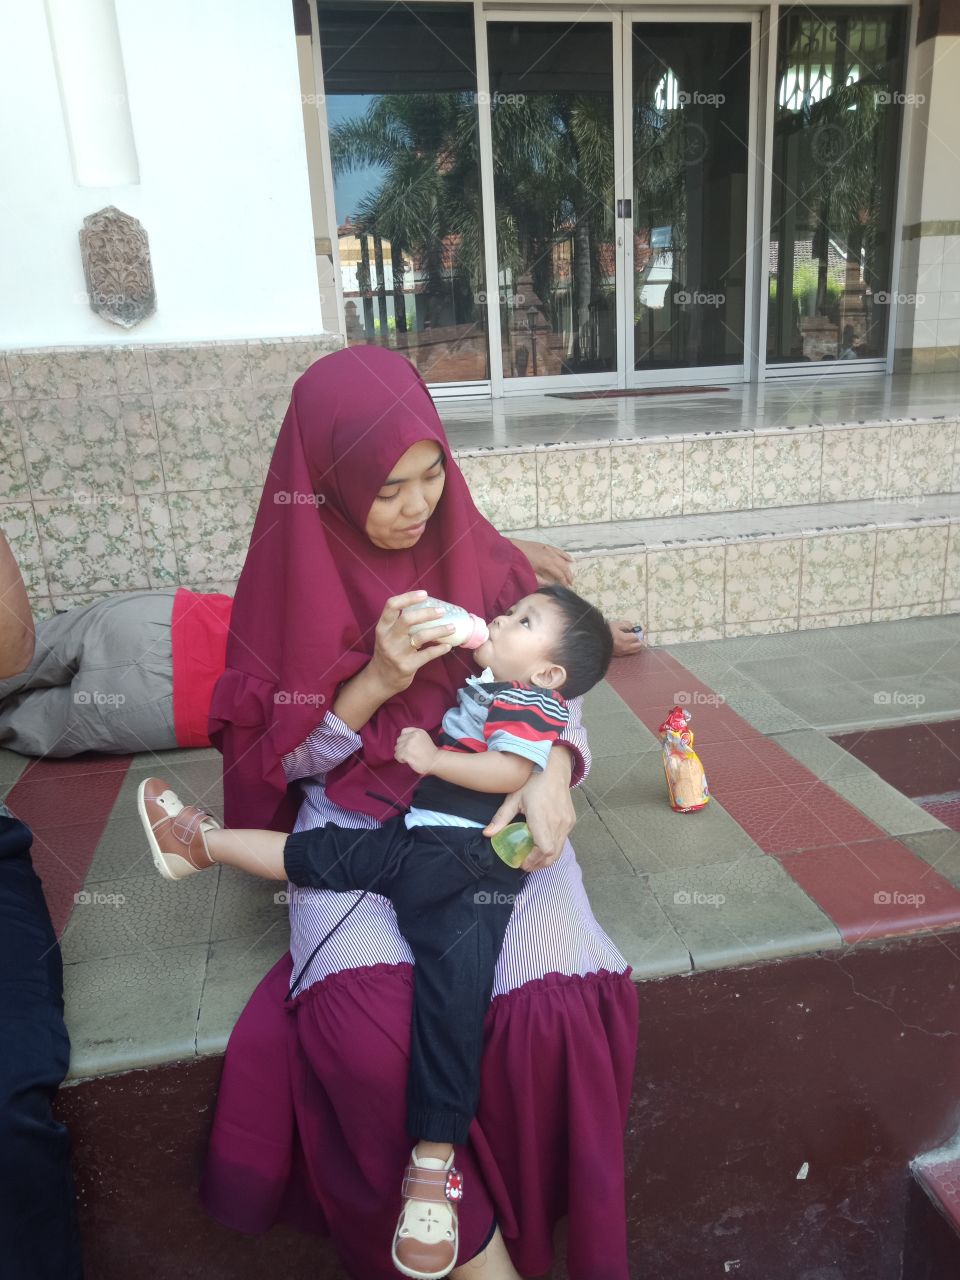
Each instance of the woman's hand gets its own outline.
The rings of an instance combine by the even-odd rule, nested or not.
[[[530,871],[549,866],[562,854],[566,840],[576,821],[576,815],[570,795],[569,785],[573,761],[565,747],[555,745],[550,752],[546,769],[541,773],[533,774],[523,788],[507,796],[483,832],[487,836],[495,835],[512,821],[519,811],[524,813],[535,847],[522,865],[523,870]]]
[[[439,749],[426,731],[416,727],[405,727],[399,734],[395,748],[395,758],[398,762],[407,764],[415,773],[422,775],[429,773],[435,762]]]
[[[573,559],[569,554],[548,544],[517,539],[510,539],[515,546],[522,551],[533,569],[539,586],[557,583],[570,587],[573,585]]]
[[[609,623],[614,642],[613,657],[623,656],[638,652],[643,648],[645,643],[642,633],[637,633],[632,630],[635,624],[622,620]]]
[[[417,590],[390,597],[376,626],[374,653],[367,668],[368,675],[389,697],[408,688],[418,670],[429,662],[449,652],[453,646],[443,639],[455,629],[453,624],[445,624],[410,635],[410,626],[442,616],[443,610],[431,606],[405,616],[402,611],[409,606],[421,603],[429,594],[423,590]]]

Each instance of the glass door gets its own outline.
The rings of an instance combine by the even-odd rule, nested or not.
[[[623,251],[629,303],[624,360],[628,387],[670,382],[741,381],[750,374],[745,354],[749,346],[754,268],[754,177],[758,18],[707,11],[701,14],[679,12],[661,20],[627,20],[629,35],[624,41],[624,76],[630,124],[626,139],[629,201],[623,211]]]
[[[592,11],[561,17],[490,14],[486,24],[502,373],[505,392],[618,386],[618,263],[615,182],[621,131],[620,112],[619,17],[599,17]]]

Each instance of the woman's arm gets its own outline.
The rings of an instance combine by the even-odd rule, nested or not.
[[[282,763],[288,782],[328,773],[362,746],[362,738],[331,710],[302,744],[283,757]]]
[[[579,696],[570,699],[567,703],[569,715],[568,723],[558,737],[557,746],[563,746],[567,750],[561,751],[555,749],[551,750],[551,760],[555,755],[569,758],[571,769],[568,786],[572,788],[580,785],[588,775],[592,762],[592,756],[589,748],[586,730],[582,723],[583,697]]]

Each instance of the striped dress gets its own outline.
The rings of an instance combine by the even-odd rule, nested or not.
[[[593,917],[570,840],[554,863],[529,875],[516,903],[496,969],[493,999],[549,974],[586,977],[599,972],[625,973],[628,964]],[[325,775],[362,746],[362,739],[331,711],[302,745],[283,758],[287,781],[301,780],[303,797],[294,831],[299,832],[334,822],[346,828],[369,829],[380,825],[371,816],[342,809],[325,794]],[[300,983],[299,991],[335,973],[376,964],[413,964],[412,953],[397,927],[393,906],[384,898],[370,893],[320,949]],[[293,972],[298,974],[319,941],[337,924],[357,895],[289,886]],[[573,749],[575,765],[570,785],[580,785],[589,770],[591,759],[582,719],[582,697],[568,700],[569,722],[558,739]]]

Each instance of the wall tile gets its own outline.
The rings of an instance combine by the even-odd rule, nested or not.
[[[937,616],[941,611],[940,601],[920,602],[900,606],[872,609],[870,621],[877,622],[892,621],[918,617]]]
[[[919,602],[941,602],[943,595],[946,554],[949,529],[945,524],[912,528],[879,530],[877,536],[876,570],[872,603],[874,610],[896,608]]]
[[[151,386],[155,393],[180,393],[190,390],[210,390],[250,386],[247,342],[159,346],[147,347],[146,356]]]
[[[6,400],[12,398],[12,389],[8,374],[5,355],[0,354],[0,400]]]
[[[721,437],[714,439],[684,442],[684,492],[683,507],[684,513],[744,509],[750,506],[753,474],[753,436],[742,435],[737,437]]]
[[[458,462],[474,501],[481,512],[498,530],[531,528],[537,525],[537,462],[534,452],[515,452],[507,454],[492,454],[459,458]]]
[[[648,609],[647,628],[657,638],[657,643],[669,643],[661,638],[670,633],[687,633],[717,629],[722,625],[724,596],[724,546],[695,546],[648,552]]]
[[[166,495],[138,496],[137,505],[147,572],[150,586],[155,589],[179,585],[180,577],[174,542],[171,515]]]
[[[167,492],[219,489],[263,482],[257,424],[250,421],[247,402],[240,390],[222,390],[210,391],[183,391],[173,394],[155,396],[158,432]]]
[[[861,625],[871,621],[871,609],[863,609],[837,613],[815,614],[800,614],[800,630],[829,628],[850,625]]]
[[[726,549],[725,576],[725,625],[775,619],[791,619],[795,627],[798,615],[801,539],[791,539],[743,542],[728,545]]]
[[[951,491],[955,441],[957,430],[955,422],[939,422],[931,424],[895,424],[890,429],[890,449],[888,489],[892,495],[938,494]]]
[[[794,432],[756,436],[754,440],[753,461],[753,485],[752,506],[757,507],[800,505],[819,502],[823,445],[823,431],[810,432]]]
[[[169,496],[174,542],[182,584],[190,587],[239,577],[246,554],[261,493],[260,486],[246,488],[218,489],[201,492],[176,492]]]
[[[38,529],[52,596],[74,592],[100,592],[146,589],[149,585],[135,501],[132,497],[120,497],[107,506],[97,503],[86,504],[59,500],[41,500],[35,502]]]
[[[247,341],[248,368],[253,386],[261,388],[272,387],[286,390],[288,397],[293,384],[316,360],[343,346],[338,334],[303,339]]]
[[[21,573],[28,595],[46,596],[50,594],[33,505],[28,502],[11,502],[0,504],[0,526],[7,538]]]
[[[282,424],[290,403],[290,394],[288,389],[243,389],[240,393],[245,404],[249,421],[254,424],[260,444],[261,452],[266,454],[268,463],[273,453]]]
[[[821,494],[821,501],[845,501],[885,495],[887,491],[890,447],[889,428],[859,426],[850,430],[828,430],[824,433]]]
[[[9,502],[30,499],[30,493],[27,469],[21,439],[20,427],[17,415],[12,404],[0,401],[0,502]]]
[[[681,514],[683,504],[683,443],[656,442],[649,444],[615,446],[611,447],[611,489],[612,517],[613,521],[638,519]]]
[[[960,524],[950,525],[949,532],[944,591],[944,599],[960,598]]]
[[[643,550],[633,552],[592,557],[574,557],[574,589],[599,608],[610,621],[622,619],[646,625],[646,557]]]
[[[611,508],[610,485],[610,447],[578,449],[537,450],[536,457],[538,484],[538,521],[541,527],[609,521]]]
[[[23,400],[18,405],[26,461],[33,498],[62,498],[97,506],[133,492],[133,482],[119,397]]]
[[[845,533],[803,538],[800,601],[800,614],[835,613],[854,610],[869,610],[871,605],[876,545],[876,531]]]

